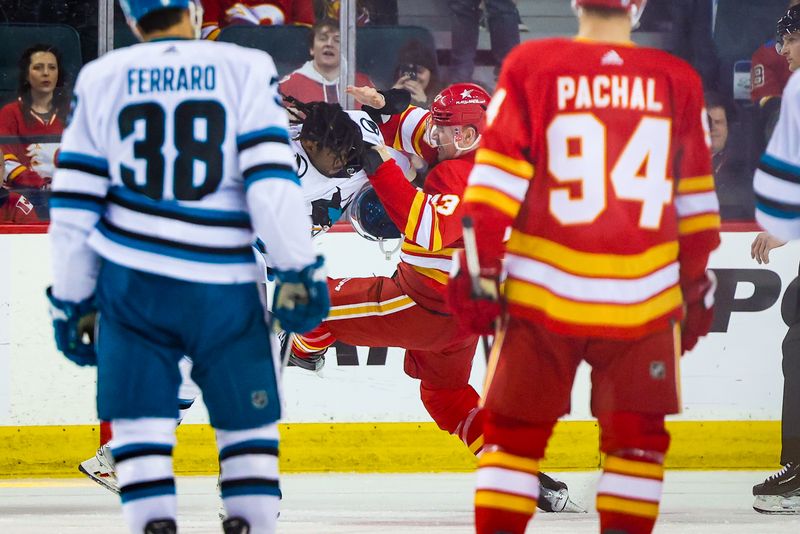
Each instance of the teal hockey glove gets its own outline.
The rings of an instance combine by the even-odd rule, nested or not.
[[[96,320],[97,310],[93,296],[78,303],[62,301],[54,297],[52,293],[52,287],[47,287],[46,294],[50,303],[50,313],[54,328],[56,344],[59,351],[63,353],[68,359],[81,366],[97,366],[97,357],[94,346],[94,329]],[[88,337],[88,341],[84,340],[84,336]]]
[[[324,268],[324,260],[322,256],[317,256],[316,261],[300,271],[287,271],[275,270],[276,286],[273,298],[273,306],[272,313],[280,323],[281,328],[289,332],[302,333],[310,331],[326,318],[330,307],[326,272]]]

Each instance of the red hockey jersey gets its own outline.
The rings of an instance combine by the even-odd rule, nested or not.
[[[751,99],[753,103],[763,105],[763,101],[771,97],[780,97],[791,74],[786,59],[777,52],[775,46],[775,41],[771,40],[758,48],[752,56],[751,65]]]
[[[319,101],[331,103],[340,103],[339,86],[339,78],[328,80],[321,75],[313,66],[313,61],[309,61],[279,81],[279,90],[282,95],[291,96],[302,102],[310,102]],[[356,71],[355,80],[355,85],[374,87],[374,85],[367,75]],[[356,102],[356,108],[360,109],[361,105]]]
[[[503,289],[510,313],[564,334],[626,339],[664,328],[682,317],[682,285],[698,280],[704,273],[710,252],[718,246],[720,220],[711,169],[707,121],[700,78],[688,64],[664,52],[633,46],[564,39],[551,39],[522,43],[506,58],[497,88],[487,112],[487,125],[464,198],[466,211],[474,217],[479,250],[483,264],[503,255],[502,235],[512,226],[504,261],[508,277]]]
[[[21,195],[15,192],[0,188],[0,223],[27,224],[39,223],[40,221],[37,216],[34,207],[28,199]]]
[[[36,136],[45,136],[60,135],[65,127],[55,114],[47,122],[31,111],[28,122],[23,119],[21,102],[17,101],[8,104],[0,110],[0,136],[17,136],[21,140],[17,143],[2,141],[0,147],[4,160],[3,182],[10,187],[25,187],[40,188],[50,182],[55,169],[54,164],[60,142],[43,142],[35,139],[31,140],[25,138]]]
[[[408,154],[415,154],[431,165],[435,164],[438,158],[437,149],[430,145],[425,137],[426,126],[430,116],[430,111],[413,106],[409,106],[403,113],[391,116],[380,126],[381,132],[388,146]]]
[[[462,210],[461,198],[474,162],[474,151],[457,158],[443,161],[436,165],[427,176],[422,190],[418,190],[407,181],[399,167],[394,164],[383,164],[370,181],[395,225],[404,233],[397,273],[399,285],[407,295],[420,305],[429,310],[444,313],[449,312],[445,300],[447,279],[451,268],[453,252],[463,247],[461,222]]]
[[[241,1],[231,0],[202,0],[204,12],[202,30],[202,38],[214,40],[218,37],[220,30],[230,25],[242,24],[257,25],[289,25],[294,24],[311,26],[314,22],[314,17],[312,0],[245,0]]]

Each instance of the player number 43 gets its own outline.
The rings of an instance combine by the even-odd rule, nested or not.
[[[592,223],[607,207],[607,157],[608,153],[606,127],[595,115],[588,113],[561,114],[552,121],[547,130],[549,173],[561,186],[550,191],[550,212],[564,225]],[[673,199],[673,182],[667,175],[671,122],[667,119],[643,117],[614,164],[608,176],[617,199],[636,201],[641,204],[639,227],[653,229],[660,227],[663,210]],[[580,184],[582,194],[577,197],[571,194],[569,184],[575,182]]]
[[[431,201],[434,206],[437,213],[446,216],[452,215],[460,202],[459,195],[449,194],[442,195],[438,194],[432,197]]]

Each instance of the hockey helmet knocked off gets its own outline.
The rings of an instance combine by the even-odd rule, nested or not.
[[[785,37],[796,32],[800,32],[800,5],[795,5],[788,10],[778,21],[776,31],[776,49],[780,55],[783,46],[783,42]]]
[[[617,9],[627,11],[630,15],[632,23],[634,27],[638,24],[639,19],[645,7],[647,0],[572,0],[573,9],[584,7],[596,7],[612,9]]]
[[[386,239],[396,239],[401,237],[401,233],[390,218],[374,189],[371,185],[366,185],[356,195],[349,210],[350,221],[355,231],[364,238],[373,241],[380,241]]]

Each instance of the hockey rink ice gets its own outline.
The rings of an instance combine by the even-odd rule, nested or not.
[[[278,532],[296,534],[386,534],[431,533],[466,534],[473,532],[471,506],[473,475],[469,473],[451,474],[293,474],[282,477],[284,497]],[[668,471],[657,534],[785,534],[800,532],[800,516],[761,515],[752,510],[751,486],[772,473],[757,471]],[[0,531],[4,534],[78,534],[93,533],[124,534],[119,502],[115,496],[87,479],[61,479],[0,480]],[[179,504],[179,531],[183,533],[220,533],[215,477],[179,477],[178,482]],[[578,534],[599,532],[597,515],[592,509],[586,514],[538,514],[527,532]],[[599,471],[552,473],[569,484],[574,501],[592,507],[594,490]]]

